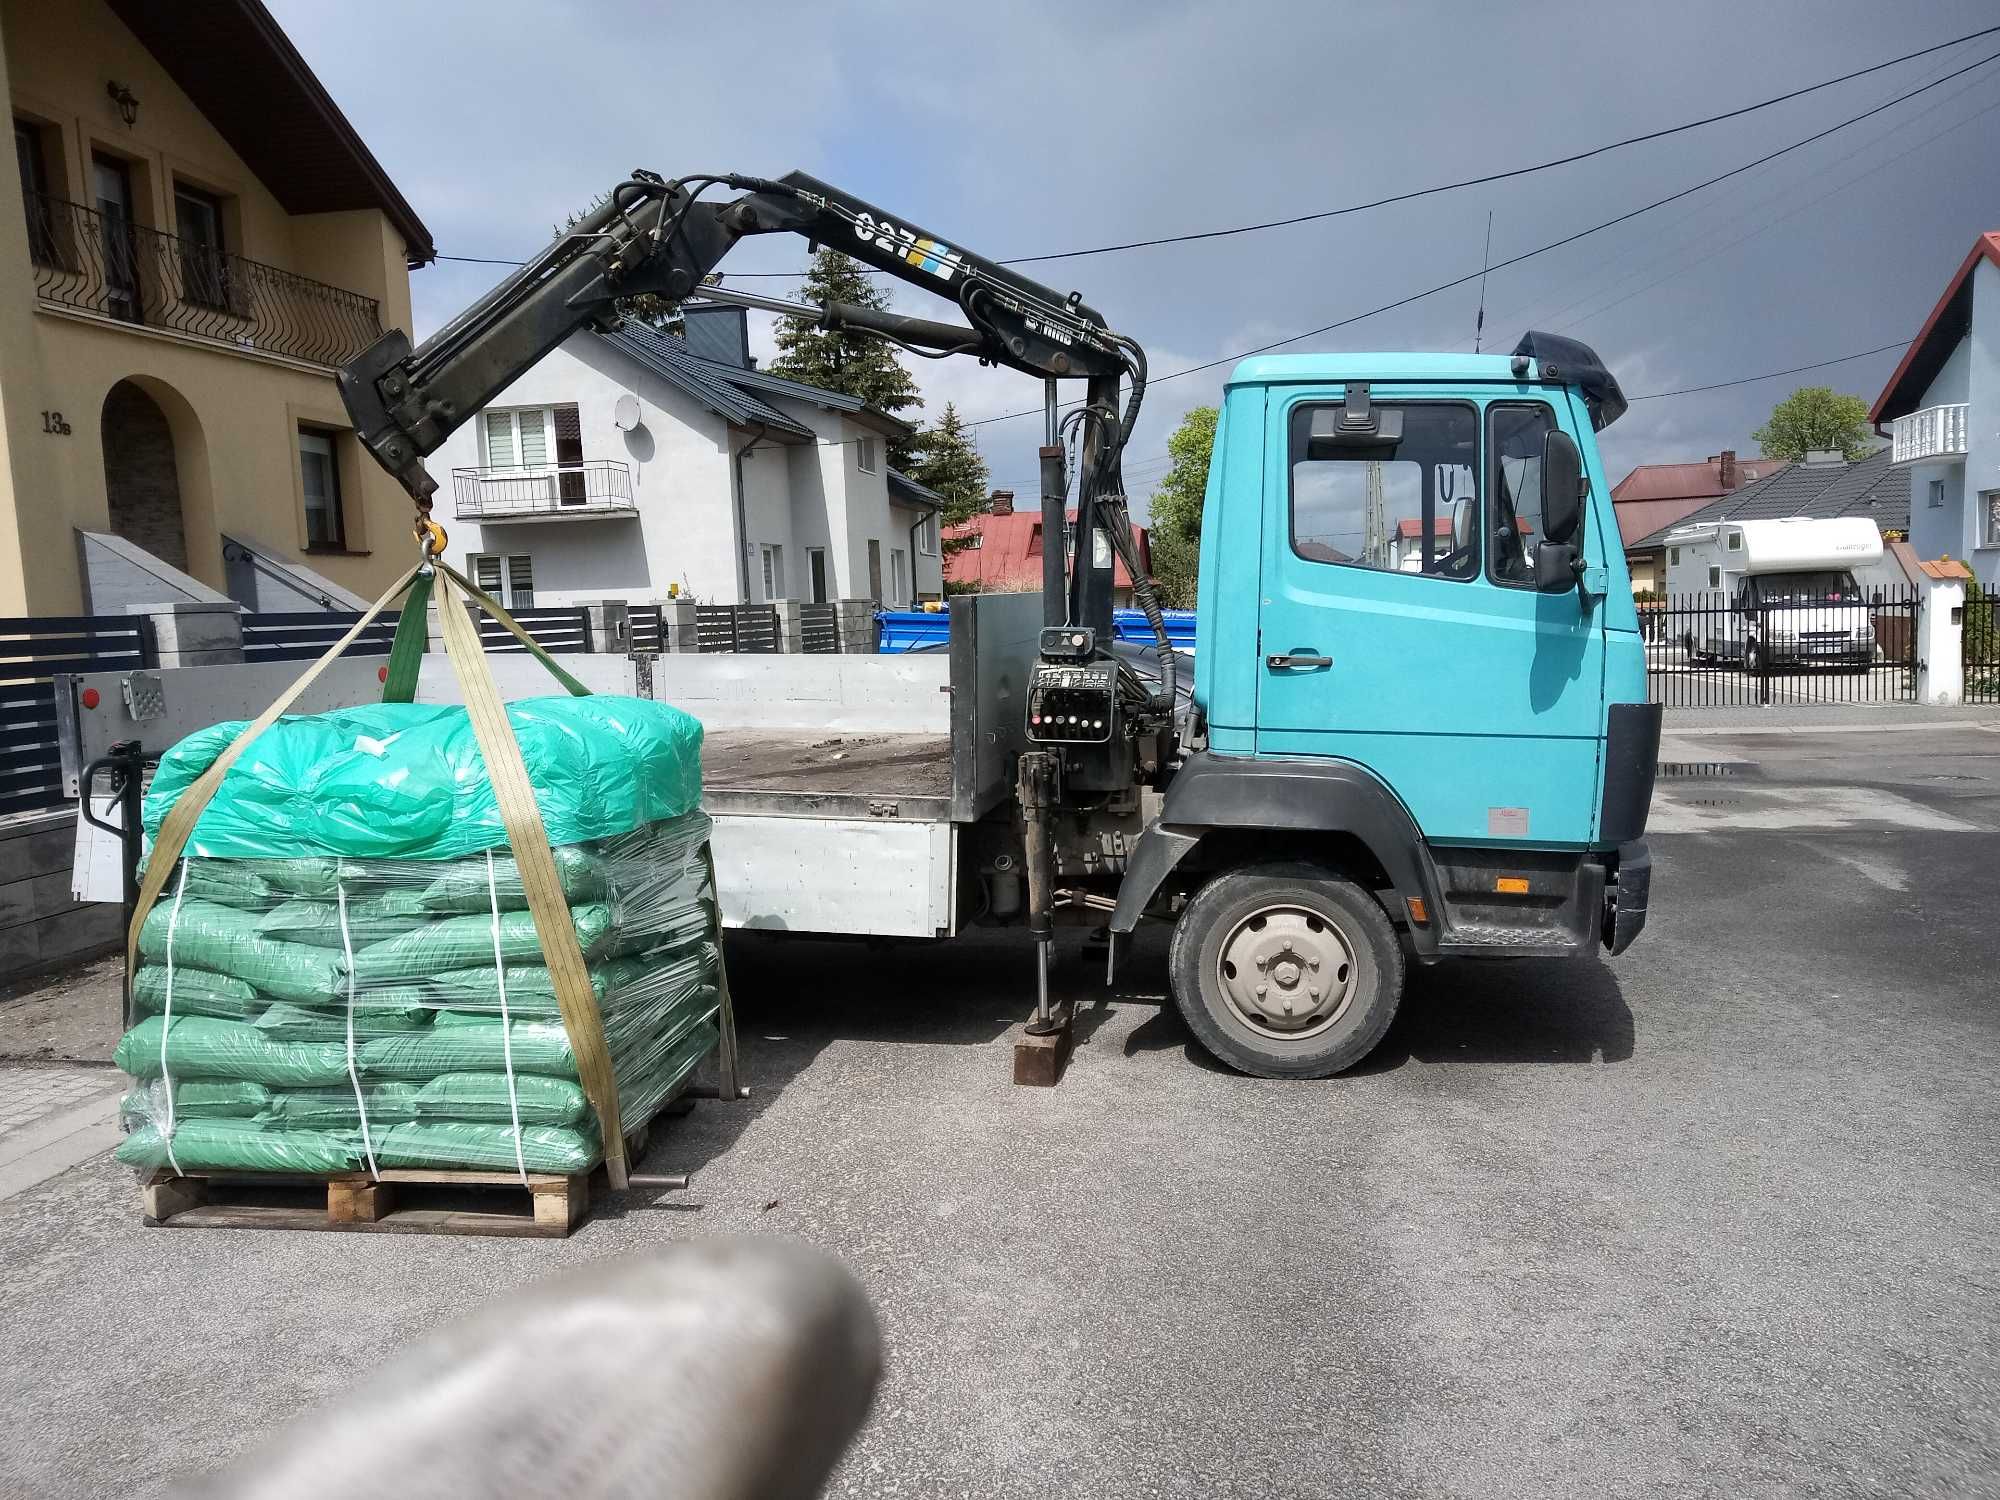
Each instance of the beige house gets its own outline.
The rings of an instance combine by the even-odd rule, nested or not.
[[[258,0],[0,0],[0,39],[19,168],[0,182],[0,616],[116,612],[128,604],[233,599],[263,610],[342,606],[380,592],[407,563],[407,499],[356,444],[335,387],[334,368],[391,326],[410,327],[409,271],[435,257],[428,232]]]

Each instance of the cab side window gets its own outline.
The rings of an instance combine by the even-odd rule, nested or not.
[[[1291,411],[1289,431],[1291,545],[1298,557],[1318,562],[1463,580],[1475,576],[1479,567],[1477,468],[1477,413],[1466,404],[1383,402],[1375,410],[1400,415],[1400,434],[1393,442],[1316,452],[1311,438],[1313,413],[1338,407],[1337,403],[1304,403]]]
[[[1492,578],[1499,583],[1532,586],[1535,578],[1534,553],[1543,538],[1541,464],[1546,437],[1557,426],[1551,408],[1540,402],[1496,403],[1488,409],[1491,503],[1488,542]]]

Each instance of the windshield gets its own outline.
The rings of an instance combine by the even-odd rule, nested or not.
[[[1844,571],[1816,571],[1760,575],[1753,581],[1758,603],[1769,606],[1799,606],[1829,604],[1855,604],[1861,602],[1861,593],[1851,574]]]

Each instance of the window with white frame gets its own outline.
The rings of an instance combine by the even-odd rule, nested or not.
[[[1980,491],[1980,540],[1978,545],[1984,548],[2000,548],[2000,489]]]
[[[873,474],[878,471],[877,439],[871,436],[865,436],[857,439],[857,466],[861,473]]]
[[[339,483],[338,466],[332,434],[301,428],[297,433],[307,548],[337,550],[345,547],[344,517]]]
[[[924,556],[936,556],[938,549],[938,516],[934,511],[924,519],[917,531],[917,543],[919,553]]]
[[[1945,500],[1945,482],[1941,479],[1931,479],[1928,484],[1928,508],[1943,508]]]
[[[1681,561],[1681,549],[1677,546],[1669,549],[1669,564],[1677,567]]]
[[[786,597],[782,544],[761,544],[760,549],[763,595],[763,602],[776,602]]]
[[[1720,588],[1720,569],[1716,566],[1709,566],[1708,571],[1708,588],[1715,589]]]
[[[1729,551],[1738,551],[1742,549],[1743,543],[1742,533],[1738,531],[1732,531],[1727,534],[1726,546]]]
[[[525,554],[504,555],[474,554],[468,557],[468,573],[474,584],[510,610],[533,608],[534,596],[532,557]]]
[[[890,553],[891,571],[891,587],[890,602],[897,607],[906,606],[912,601],[908,586],[907,558],[903,549],[892,548]]]
[[[551,437],[554,425],[552,408],[522,408],[518,409],[489,409],[482,414],[483,460],[486,467],[546,467],[552,457]]]

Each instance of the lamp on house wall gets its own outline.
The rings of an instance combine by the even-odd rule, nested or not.
[[[135,126],[139,104],[138,100],[128,87],[115,81],[108,81],[107,86],[107,94],[117,106],[122,120],[127,127]]]

